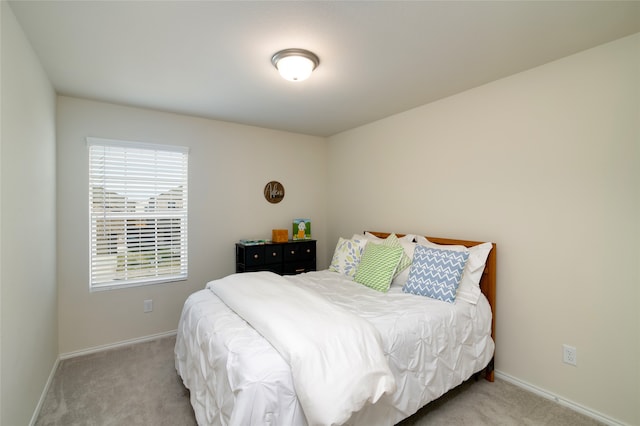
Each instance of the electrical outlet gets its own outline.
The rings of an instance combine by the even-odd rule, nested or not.
[[[143,304],[144,308],[143,307],[143,312],[146,313],[152,312],[153,308],[153,300],[149,299],[148,300],[144,300]]]
[[[577,352],[576,348],[565,344],[563,344],[563,361],[564,363],[572,365],[577,366]]]

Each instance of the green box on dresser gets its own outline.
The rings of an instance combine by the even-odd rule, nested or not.
[[[236,272],[271,271],[283,275],[292,275],[316,270],[316,240],[290,241],[280,243],[268,242],[257,244],[252,244],[236,243]]]

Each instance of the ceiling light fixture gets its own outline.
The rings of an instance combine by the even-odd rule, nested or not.
[[[312,52],[302,49],[291,48],[279,51],[272,56],[271,61],[284,79],[291,81],[302,81],[308,78],[312,72],[319,64],[319,58]]]

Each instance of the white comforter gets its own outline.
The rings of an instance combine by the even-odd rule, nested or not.
[[[311,289],[296,285],[289,280],[271,272],[256,272],[243,274],[235,274],[209,283],[206,287],[271,343],[290,366],[296,394],[309,424],[317,425],[340,425],[347,421],[353,412],[360,410],[367,403],[375,403],[382,395],[396,391],[395,381],[381,347],[381,340],[377,330],[367,321],[334,304]]]
[[[387,294],[377,292],[330,271],[320,271],[284,278],[298,286],[312,289],[336,305],[369,321],[378,331],[382,340],[382,347],[398,387],[394,393],[384,395],[374,404],[367,404],[344,423],[356,425],[387,425],[396,423],[414,413],[421,407],[462,382],[486,366],[493,354],[494,345],[490,336],[491,314],[488,303],[483,296],[476,306],[463,302],[452,304],[403,293],[399,287],[392,287]],[[177,370],[191,394],[191,402],[200,425],[306,425],[307,421],[296,393],[290,366],[272,345],[207,288],[191,295],[186,302],[180,320],[175,350]]]

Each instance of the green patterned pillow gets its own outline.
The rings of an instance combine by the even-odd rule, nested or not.
[[[367,243],[354,278],[355,281],[378,291],[384,292],[388,291],[391,282],[403,253],[402,246],[395,247],[391,247],[380,244],[371,243]]]
[[[403,251],[403,252],[395,273],[394,278],[404,270],[410,266],[413,260]],[[392,234],[382,241],[382,244],[389,247],[402,247],[399,238],[394,234]]]

